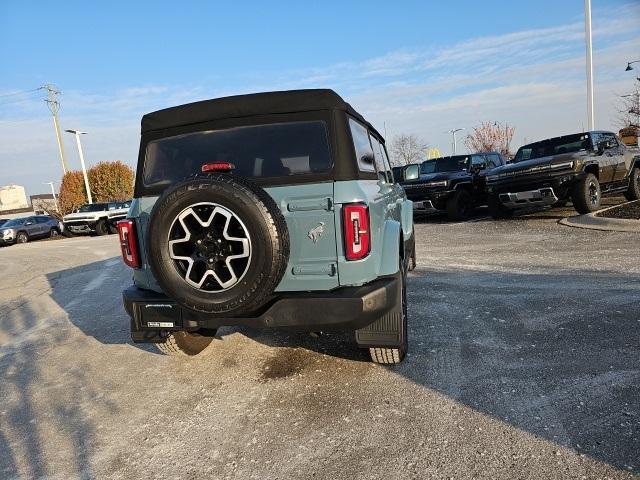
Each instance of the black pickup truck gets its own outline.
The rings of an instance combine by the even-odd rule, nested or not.
[[[614,133],[605,131],[592,131],[552,138],[521,146],[511,164],[496,168],[485,177],[491,215],[495,218],[506,218],[512,216],[515,210],[536,207],[563,204],[571,200],[577,212],[583,214],[599,209],[602,194],[623,193],[628,200],[640,199],[640,156],[630,150],[618,140]]]
[[[484,175],[492,169],[506,164],[505,158],[497,152],[483,152],[473,154],[449,156],[427,160],[423,163],[410,165],[404,168],[401,184],[404,188],[408,198],[414,202],[414,212],[428,213],[441,211],[445,211],[450,220],[462,220],[468,218],[475,207],[485,204],[487,199],[484,186]]]

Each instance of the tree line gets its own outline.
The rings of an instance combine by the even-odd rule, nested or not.
[[[483,122],[478,126],[473,128],[469,134],[464,138],[464,144],[470,152],[492,151],[500,153],[505,156],[512,156],[511,143],[515,131],[514,127],[496,122]],[[410,164],[419,163],[433,156],[429,154],[433,152],[428,143],[415,134],[400,134],[393,137],[389,145],[389,152],[393,166],[401,166]]]

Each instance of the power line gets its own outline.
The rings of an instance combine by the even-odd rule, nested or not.
[[[46,87],[37,87],[39,88],[28,90],[20,91],[9,93],[4,94],[0,94],[0,97],[6,97],[31,93],[44,89]]]

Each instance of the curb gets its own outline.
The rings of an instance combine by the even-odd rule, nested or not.
[[[626,219],[620,219],[601,217],[597,217],[596,214],[620,206],[616,205],[592,213],[565,218],[559,221],[560,224],[571,227],[589,229],[603,231],[630,232],[635,232],[640,233],[640,220]]]

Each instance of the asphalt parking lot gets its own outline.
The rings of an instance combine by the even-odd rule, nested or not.
[[[448,223],[440,219],[422,219],[416,224],[418,267],[409,280],[410,354],[402,366],[387,369],[368,362],[366,353],[355,350],[351,336],[330,334],[315,338],[305,334],[228,328],[200,357],[186,361],[157,354],[153,347],[132,345],[119,291],[130,282],[130,271],[122,264],[115,236],[32,243],[0,249],[0,478],[315,478],[338,479],[371,478],[626,478],[640,473],[640,264],[637,260],[638,234],[583,230],[557,225],[557,220],[571,211],[554,210],[509,221],[492,222],[481,215],[466,223]]]

